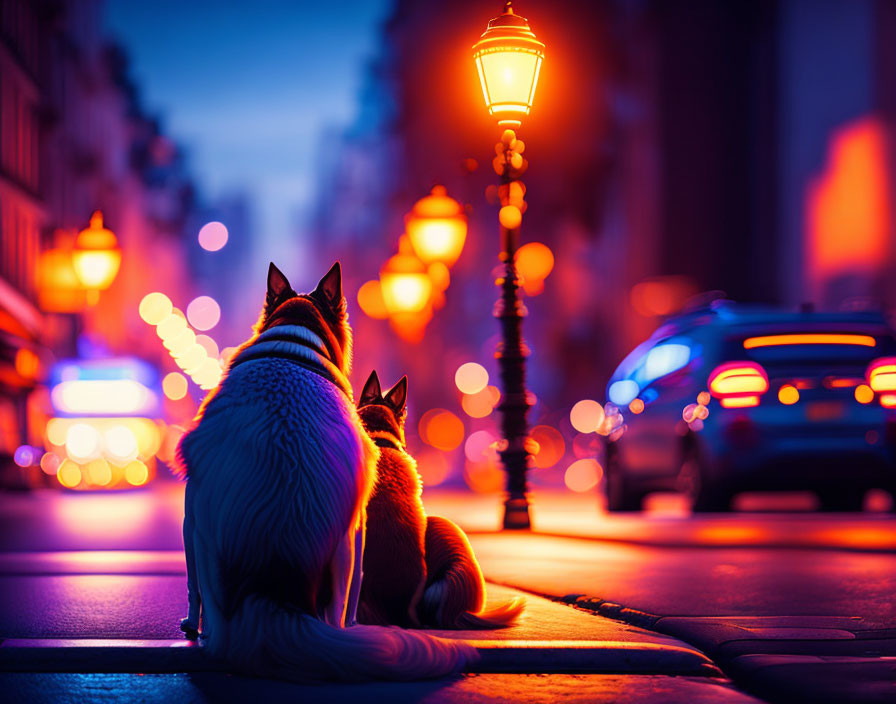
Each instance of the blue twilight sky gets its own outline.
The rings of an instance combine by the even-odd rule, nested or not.
[[[314,164],[325,128],[348,125],[354,116],[365,63],[375,52],[380,24],[391,7],[391,0],[341,0],[337,2],[297,0],[106,0],[105,32],[128,48],[132,61],[132,75],[140,89],[145,110],[162,118],[165,131],[189,150],[191,168],[201,192],[210,197],[245,188],[252,195],[256,211],[254,231],[264,250],[274,243],[284,246],[283,236],[294,231],[296,217],[304,214],[313,195]],[[255,256],[266,260],[264,251]]]

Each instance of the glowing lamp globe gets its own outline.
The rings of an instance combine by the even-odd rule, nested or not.
[[[91,217],[89,227],[81,231],[76,238],[72,255],[72,261],[77,277],[85,288],[98,291],[107,289],[115,279],[121,263],[121,253],[115,234],[103,226],[103,217],[101,211],[95,211]]]
[[[474,58],[478,71],[486,105],[490,114],[496,117],[500,126],[515,129],[520,126],[522,118],[530,113],[540,70],[545,54],[545,45],[536,38],[526,19],[513,13],[512,3],[507,1],[503,13],[489,22],[486,30],[473,48]]]
[[[444,186],[436,185],[429,195],[417,201],[410,212],[405,217],[406,231],[415,252],[421,261],[427,264],[441,262],[450,267],[454,264],[460,255],[465,242],[467,231],[467,218],[460,203],[448,196]]]
[[[412,255],[398,254],[387,260],[380,273],[380,279],[383,302],[391,315],[410,313],[419,313],[425,310],[432,294],[432,283],[426,268],[418,258]]]

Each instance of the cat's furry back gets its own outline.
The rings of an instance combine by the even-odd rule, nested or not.
[[[406,451],[404,429],[406,415],[407,377],[383,394],[375,371],[367,380],[359,400],[359,416],[368,433],[381,448],[377,482],[368,507],[368,533],[365,554],[365,577],[362,587],[359,615],[364,622],[402,624],[411,623],[444,629],[482,629],[506,627],[517,621],[525,606],[523,599],[515,599],[491,609],[485,609],[486,594],[484,578],[466,535],[451,521],[435,516],[427,517],[422,502],[422,486],[414,458]]]

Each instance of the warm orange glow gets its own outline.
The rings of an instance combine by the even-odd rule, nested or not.
[[[444,409],[431,409],[421,417],[418,427],[421,439],[428,444],[438,449],[446,451],[455,450],[464,440],[464,429],[463,422],[453,413]]]
[[[707,391],[703,391],[698,394],[697,398],[697,402],[699,405],[708,406],[711,400],[711,394]]]
[[[721,398],[740,396],[754,397],[767,391],[769,387],[768,378],[763,368],[758,364],[748,361],[720,364],[711,374],[709,380],[709,387],[712,395]]]
[[[826,387],[831,389],[842,388],[849,388],[854,387],[862,383],[862,379],[852,378],[846,378],[826,377],[823,382]]]
[[[888,357],[875,360],[869,365],[867,372],[868,384],[874,392],[889,392],[896,391],[896,357]]]
[[[644,401],[639,398],[635,398],[629,405],[629,410],[634,414],[639,414],[644,411],[645,406]]]
[[[364,313],[368,316],[375,319],[387,319],[390,315],[383,299],[380,280],[370,280],[363,284],[359,289],[357,295],[358,303]]]
[[[389,259],[380,272],[380,277],[382,296],[386,307],[390,314],[411,313],[418,313],[426,309],[432,295],[432,283],[422,262],[414,256],[398,254]]]
[[[499,221],[502,227],[512,230],[520,227],[522,222],[522,214],[519,208],[513,205],[502,206],[499,212]]]
[[[473,362],[469,362],[460,366],[455,373],[455,383],[457,387],[462,393],[469,394],[475,394],[483,390],[488,385],[489,377],[487,370],[480,364]]]
[[[17,373],[25,379],[32,380],[36,379],[38,375],[40,367],[40,361],[38,357],[32,350],[23,347],[17,350],[14,359],[14,367]]]
[[[103,227],[103,219],[100,211],[96,211],[91,217],[89,227],[78,234],[72,254],[72,263],[79,280],[87,289],[106,290],[116,278],[121,262],[121,252],[114,233]]]
[[[596,401],[589,399],[578,401],[570,411],[570,421],[574,429],[582,433],[589,433],[597,431],[604,419],[604,411],[601,405]]]
[[[462,207],[457,201],[449,197],[444,186],[436,185],[429,195],[417,201],[411,211],[405,217],[406,232],[417,256],[423,263],[441,262],[450,267],[454,264],[462,252],[467,232],[467,219]]]
[[[543,280],[551,273],[555,262],[553,253],[550,248],[539,242],[529,242],[520,247],[515,256],[515,263],[518,272],[523,279],[524,286],[527,294],[534,295],[539,288],[543,289]]]
[[[188,386],[186,378],[181,374],[177,372],[172,372],[163,377],[162,386],[165,396],[172,400],[179,400],[185,397],[188,390]]]
[[[889,408],[896,408],[896,394],[885,394],[880,397],[880,403],[882,407]]]
[[[798,402],[799,398],[799,391],[795,386],[789,385],[783,385],[778,392],[778,398],[781,403],[785,405],[792,405]]]
[[[464,394],[461,403],[463,409],[468,416],[475,418],[483,418],[489,416],[501,398],[500,392],[498,388],[494,386],[488,386],[474,394]]]
[[[208,356],[217,358],[220,353],[218,346],[214,339],[207,335],[201,334],[195,336],[195,343],[203,348]]]
[[[888,165],[890,148],[886,125],[874,118],[863,118],[837,131],[831,137],[825,171],[809,188],[807,198],[808,245],[806,249],[809,276],[819,285],[839,272],[877,272],[887,257],[891,223],[890,195],[892,186]]]
[[[537,446],[533,453],[532,464],[539,469],[545,469],[554,466],[564,455],[566,447],[563,437],[555,428],[545,425],[537,425],[530,431],[530,438],[535,442]]]
[[[425,487],[436,486],[442,483],[449,475],[451,468],[447,459],[443,453],[434,449],[426,449],[416,454],[417,470]]]
[[[740,408],[758,406],[760,401],[759,396],[752,395],[754,396],[747,396],[725,397],[720,399],[720,402],[723,408]],[[699,419],[692,422],[701,422]]]
[[[521,118],[530,112],[544,53],[544,44],[536,39],[525,18],[515,15],[508,1],[502,15],[490,21],[486,30],[473,49],[485,102],[490,114],[498,118],[500,124],[511,127],[519,126]]]
[[[868,386],[864,384],[856,386],[854,393],[855,398],[859,403],[866,404],[871,403],[874,399],[874,391]]]
[[[59,456],[52,452],[45,452],[41,458],[40,463],[41,470],[46,474],[51,476],[56,475],[58,469],[61,463],[61,460]]]
[[[87,305],[87,294],[74,269],[71,250],[61,247],[49,249],[41,254],[38,267],[38,296],[40,308],[45,311],[63,313],[80,311]]]
[[[492,493],[500,491],[505,485],[505,475],[497,459],[492,459],[479,462],[466,462],[464,468],[464,480],[473,491],[479,493]]]
[[[876,338],[867,335],[845,334],[810,334],[786,334],[754,337],[744,340],[743,345],[744,349],[749,349],[772,346],[819,344],[852,345],[876,347]]]
[[[596,487],[603,475],[603,471],[600,465],[595,459],[587,458],[583,458],[572,463],[567,469],[564,476],[564,482],[569,489],[575,492],[586,492],[591,490]]]

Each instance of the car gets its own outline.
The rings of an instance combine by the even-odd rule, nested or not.
[[[608,382],[605,412],[605,483],[608,511],[638,511],[646,494],[657,491],[679,491],[689,496],[694,511],[725,511],[739,491],[815,491],[825,511],[861,510],[868,489],[896,490],[896,339],[882,312],[817,312],[807,308],[797,312],[717,301],[671,318],[622,361]]]

